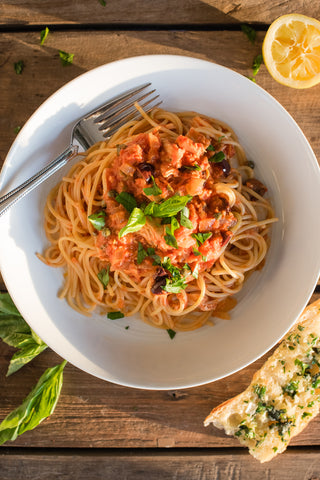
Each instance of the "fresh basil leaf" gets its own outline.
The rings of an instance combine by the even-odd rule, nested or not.
[[[215,149],[214,145],[210,144],[206,149],[207,151],[212,152],[210,151],[215,151]]]
[[[20,435],[29,430],[33,429],[41,423],[46,418],[51,415],[54,411],[59,398],[63,381],[63,370],[67,362],[64,360],[61,364],[51,368],[48,368],[40,378],[38,382],[20,406],[13,411],[4,419],[0,425],[0,445],[10,440],[13,441]]]
[[[88,217],[89,222],[90,221],[94,228],[98,230],[102,230],[105,226],[106,214],[106,212],[102,210],[89,216]]]
[[[256,32],[252,27],[247,24],[242,24],[241,27],[242,32],[244,33],[252,44],[254,44],[256,37]]]
[[[204,242],[212,236],[212,232],[208,232],[206,233],[195,233],[190,235],[194,238],[195,238],[199,246],[200,245],[204,243]]]
[[[173,339],[175,337],[176,333],[175,331],[171,329],[167,329],[167,332],[170,338]]]
[[[17,134],[19,133],[22,127],[20,126],[18,126],[14,128],[14,133]]]
[[[138,245],[137,262],[137,264],[141,264],[143,261],[148,255],[147,251],[146,251],[143,246],[139,241]]]
[[[49,33],[49,29],[48,27],[44,27],[46,28],[40,32],[40,45],[42,46],[47,38]]]
[[[36,356],[46,349],[47,346],[36,333],[31,330],[29,326],[24,320],[15,306],[9,294],[7,293],[0,293],[0,338],[6,343],[11,346],[19,349],[19,351],[14,354],[10,362],[7,374],[7,376],[15,372],[24,365],[31,361]]]
[[[61,62],[63,66],[68,66],[72,64],[73,63],[74,55],[61,50],[59,50],[59,55]]]
[[[169,227],[166,227],[166,234],[165,237],[164,235],[165,241],[168,245],[173,247],[177,249],[179,248],[177,242],[177,241],[174,235],[172,235],[171,230]]]
[[[142,210],[139,208],[134,208],[128,220],[128,221],[127,225],[120,230],[119,234],[119,238],[129,233],[133,233],[138,231],[145,225],[146,221],[146,217]]]
[[[106,1],[104,0],[99,0],[99,3],[103,6],[105,7],[106,5]]]
[[[210,162],[218,163],[222,162],[225,158],[225,156],[224,152],[220,151],[218,152],[210,158],[209,159]]]
[[[192,276],[196,279],[198,279],[199,273],[199,264],[197,263],[191,272]]]
[[[108,269],[104,268],[99,271],[97,275],[98,278],[102,284],[105,289],[109,282],[109,275],[110,265],[108,265],[107,268]]]
[[[181,196],[175,195],[160,203],[159,204],[152,202],[148,204],[145,210],[145,214],[160,218],[168,217],[172,217],[176,215],[181,211],[192,198],[193,197],[189,195],[185,196]]]
[[[124,318],[125,315],[121,312],[119,311],[115,311],[117,312],[110,312],[107,314],[107,318],[112,320],[121,319],[119,318]]]
[[[184,207],[181,211],[180,216],[180,222],[182,226],[186,228],[191,229],[193,228],[193,224],[192,223],[189,219],[189,211],[188,207]]]
[[[129,213],[131,213],[133,209],[137,207],[137,203],[133,195],[127,192],[123,191],[115,197],[115,200],[119,203],[124,206]]]
[[[252,66],[253,72],[253,73],[254,78],[257,74],[260,68],[262,63],[263,63],[263,58],[262,54],[259,54],[254,58]]]
[[[152,187],[148,187],[143,189],[144,193],[148,196],[157,196],[161,194],[162,192],[162,191],[158,185],[157,185],[153,176],[151,176],[152,182],[153,182],[153,186]]]
[[[24,343],[19,346],[20,350],[13,355],[10,361],[9,367],[6,376],[8,376],[16,372],[22,367],[28,363],[34,358],[44,351],[48,347],[43,341],[40,345],[30,338],[27,338]]]
[[[20,73],[21,75],[23,70],[25,66],[25,65],[23,61],[24,60],[19,60],[19,61],[14,63],[14,67],[16,74],[20,75]]]

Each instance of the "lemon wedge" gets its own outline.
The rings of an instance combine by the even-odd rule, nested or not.
[[[270,26],[267,32],[263,43],[262,50],[264,62],[270,74],[275,80],[284,85],[294,88],[300,89],[312,87],[320,82],[320,21],[300,14],[287,14],[276,19]]]

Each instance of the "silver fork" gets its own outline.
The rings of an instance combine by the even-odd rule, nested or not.
[[[97,142],[107,139],[128,121],[139,118],[140,114],[134,106],[134,102],[139,102],[139,105],[147,112],[161,104],[161,101],[154,103],[159,97],[159,95],[150,96],[155,93],[155,89],[150,90],[151,83],[145,83],[122,93],[114,97],[99,108],[82,117],[74,126],[72,130],[70,145],[54,160],[42,169],[20,185],[4,195],[0,197],[0,216],[3,214],[13,205],[41,183],[57,171],[78,154],[78,145],[74,145],[75,139],[85,151]]]

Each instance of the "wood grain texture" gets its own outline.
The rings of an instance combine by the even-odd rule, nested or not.
[[[251,74],[252,59],[260,52],[264,33],[259,34],[255,45],[251,44],[242,32],[221,31],[217,32],[197,32],[193,31],[175,32],[85,32],[57,32],[51,35],[44,46],[39,46],[39,33],[0,33],[0,71],[2,87],[0,93],[0,167],[15,136],[14,130],[18,126],[22,126],[39,105],[51,94],[70,80],[87,71],[100,65],[124,58],[148,54],[174,54],[190,56],[207,60],[226,66],[246,76]],[[263,65],[256,78],[258,84],[264,88],[282,104],[300,125],[315,152],[316,156],[320,159],[320,85],[306,90],[296,90],[280,85],[271,78]],[[58,49],[74,54],[74,63],[70,66],[63,67],[58,56]],[[25,67],[21,75],[15,74],[14,63],[23,59]]]
[[[39,25],[43,24],[58,25],[65,24],[110,25],[114,24],[161,25],[201,24],[205,26],[219,24],[232,24],[242,22],[247,22],[267,24],[272,22],[275,18],[286,13],[297,12],[318,18],[320,17],[320,7],[319,2],[312,0],[287,0],[279,2],[278,0],[215,0],[162,0],[156,2],[149,0],[106,0],[106,7],[102,6],[98,0],[28,0],[23,2],[19,0],[0,1],[0,25]]]
[[[318,450],[308,449],[301,452],[297,449],[289,450],[269,463],[261,464],[245,453],[234,450],[227,452],[223,449],[219,451],[201,450],[197,452],[135,452],[82,452],[78,451],[49,453],[40,451],[35,453],[23,452],[19,453],[0,454],[1,480],[44,480],[55,478],[62,480],[72,479],[83,480],[140,480],[144,478],[151,480],[262,480],[318,480],[320,476],[320,456]]]
[[[203,421],[213,408],[227,399],[239,393],[247,387],[255,371],[261,366],[271,352],[246,368],[226,378],[201,387],[175,391],[150,391],[128,388],[105,382],[83,372],[69,364],[65,367],[62,393],[54,414],[34,430],[24,434],[13,443],[7,442],[6,447],[77,448],[176,448],[239,447],[239,442],[211,426],[203,427]],[[50,350],[43,353],[20,371],[7,378],[5,376],[9,360],[14,350],[0,342],[0,421],[22,402],[45,369],[58,363],[62,360]],[[320,417],[316,417],[300,435],[294,438],[291,445],[320,445],[319,431]]]

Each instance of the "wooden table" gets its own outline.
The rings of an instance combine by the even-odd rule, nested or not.
[[[97,379],[68,364],[65,370],[63,390],[55,413],[36,429],[3,446],[0,451],[0,480],[28,480],[53,478],[66,479],[202,479],[320,479],[319,442],[320,417],[315,419],[291,444],[287,451],[268,464],[260,465],[233,439],[212,428],[203,428],[203,420],[214,406],[243,390],[248,384],[254,371],[264,363],[266,356],[238,373],[208,385],[181,391],[144,391],[122,387]],[[158,0],[106,0],[106,6],[98,0],[1,0],[0,6],[0,167],[15,136],[16,127],[22,126],[38,106],[51,94],[70,80],[90,69],[118,59],[145,54],[180,54],[208,60],[228,67],[244,75],[250,75],[253,57],[258,54],[268,25],[281,14],[298,12],[320,19],[320,2],[312,0],[294,0],[287,2],[256,0]],[[277,84],[262,66],[256,78],[257,82],[280,102],[301,126],[316,154],[320,159],[320,85],[305,91],[297,91]],[[20,371],[6,379],[5,374],[9,360],[14,350],[0,342],[0,420],[20,404],[45,369],[58,363],[61,359],[49,349]],[[251,44],[240,28],[241,23],[252,23],[258,32],[255,44]],[[58,56],[58,49],[74,53],[74,63],[63,69]],[[40,46],[39,33],[47,25],[51,32],[45,44]],[[21,75],[15,74],[14,63],[22,59],[26,67]],[[318,287],[312,298],[319,296]],[[5,291],[3,281],[0,286]]]

